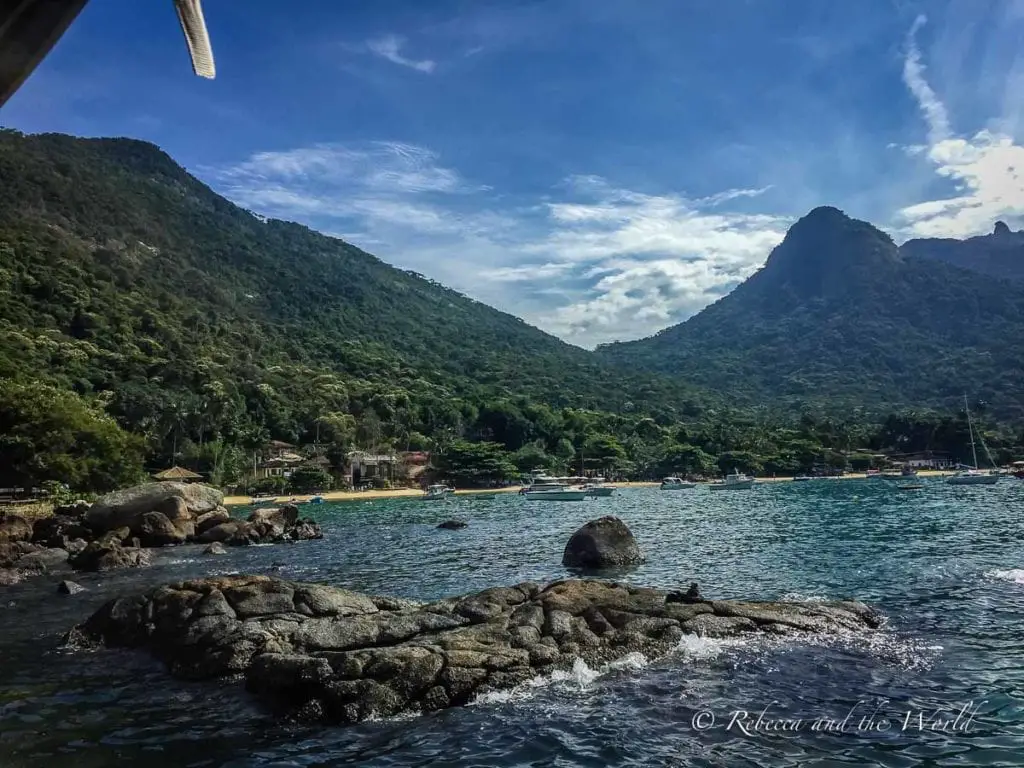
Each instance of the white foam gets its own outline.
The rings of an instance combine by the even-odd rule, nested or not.
[[[474,705],[501,704],[531,698],[541,689],[553,686],[560,690],[578,693],[589,691],[597,679],[609,672],[624,669],[632,671],[641,669],[649,663],[644,655],[635,652],[595,669],[591,668],[586,662],[576,657],[570,670],[556,670],[549,675],[537,676],[511,689],[504,691],[493,691],[477,695],[469,704]]]
[[[999,569],[990,571],[983,574],[987,577],[999,580],[1012,582],[1018,584],[1024,584],[1024,569]]]
[[[682,636],[674,651],[688,660],[701,661],[716,658],[730,648],[740,647],[750,643],[746,638],[710,638],[692,634]]]
[[[805,603],[819,603],[828,602],[832,599],[823,595],[806,595],[799,592],[792,592],[782,595],[780,600],[784,602]]]

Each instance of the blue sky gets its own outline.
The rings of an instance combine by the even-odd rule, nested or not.
[[[247,208],[343,237],[394,265],[415,270],[583,346],[645,336],[694,314],[757,270],[791,223],[814,206],[828,204],[878,224],[900,241],[911,236],[966,236],[990,231],[996,218],[1024,226],[1024,0],[724,0],[336,1],[203,0],[218,70],[213,82],[193,76],[171,2],[93,0],[51,54],[0,114],[2,125],[25,130],[139,137],[155,142],[212,187]]]

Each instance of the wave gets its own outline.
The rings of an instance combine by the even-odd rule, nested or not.
[[[1024,569],[998,569],[989,571],[984,574],[988,578],[1020,584],[1024,584]]]

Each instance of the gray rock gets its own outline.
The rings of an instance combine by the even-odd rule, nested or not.
[[[248,521],[252,523],[265,523],[273,526],[278,532],[277,536],[283,536],[285,531],[294,526],[298,519],[299,511],[296,505],[287,504],[281,507],[270,507],[257,509],[250,514]]]
[[[637,651],[653,658],[671,651],[687,632],[715,637],[759,632],[775,634],[866,633],[879,625],[880,617],[871,607],[855,602],[800,604],[732,601],[668,602],[665,591],[594,580],[563,580],[544,586],[526,583],[423,604],[261,576],[235,576],[179,582],[108,602],[71,634],[110,646],[146,648],[165,662],[173,675],[190,680],[243,674],[247,689],[291,708],[294,715],[348,723],[407,711],[426,712],[468,702],[479,693],[510,688],[539,675],[570,668],[578,657],[594,667]]]
[[[180,498],[185,504],[188,519],[193,519],[197,516],[215,509],[223,504],[223,492],[207,485],[170,482],[158,482],[145,484],[107,494],[96,501],[84,516],[87,524],[98,532],[105,532],[114,528],[125,526],[137,528],[139,518],[146,513],[158,510],[167,517],[167,511],[180,515],[180,505],[169,499]]]
[[[464,528],[468,526],[468,522],[453,519],[442,522],[436,528],[452,530]]]
[[[314,521],[310,519],[299,519],[292,527],[285,531],[285,539],[295,541],[322,539],[323,535],[321,527]]]
[[[208,555],[223,555],[227,554],[227,550],[223,544],[219,542],[213,542],[206,547],[203,551],[203,554]]]
[[[137,535],[143,547],[158,547],[184,543],[187,535],[171,521],[165,514],[155,511],[142,514],[136,518],[132,533]],[[168,500],[184,504],[183,500],[176,498]]]
[[[64,595],[74,595],[86,591],[86,588],[72,581],[64,580],[59,583],[57,587],[57,593]]]
[[[58,548],[49,548],[25,555],[17,561],[16,566],[20,571],[44,574],[67,564],[69,557],[68,551]]]
[[[206,531],[215,526],[231,520],[230,515],[226,509],[222,507],[217,508],[202,514],[195,519],[195,531],[196,535],[201,535]]]
[[[562,564],[569,567],[586,568],[610,568],[634,565],[644,562],[643,555],[631,531],[618,517],[606,516],[587,523],[575,532],[566,545],[563,555]]]
[[[81,571],[102,571],[130,567],[140,567],[151,564],[151,553],[144,549],[123,547],[117,540],[115,536],[109,536],[105,539],[89,543],[83,550],[69,557],[68,561],[72,568]]]

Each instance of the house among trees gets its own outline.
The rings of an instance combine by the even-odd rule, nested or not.
[[[943,470],[955,467],[956,463],[951,457],[949,453],[944,451],[923,451],[910,453],[891,453],[886,456],[893,464],[906,466],[921,469]]]
[[[385,481],[391,482],[395,480],[399,463],[398,457],[391,454],[372,454],[361,451],[351,451],[347,455],[346,481],[355,487],[368,482]]]
[[[263,461],[255,467],[255,480],[260,480],[272,477],[289,477],[294,469],[306,462],[305,458],[297,453],[297,446],[278,440],[272,440],[262,449]]]

